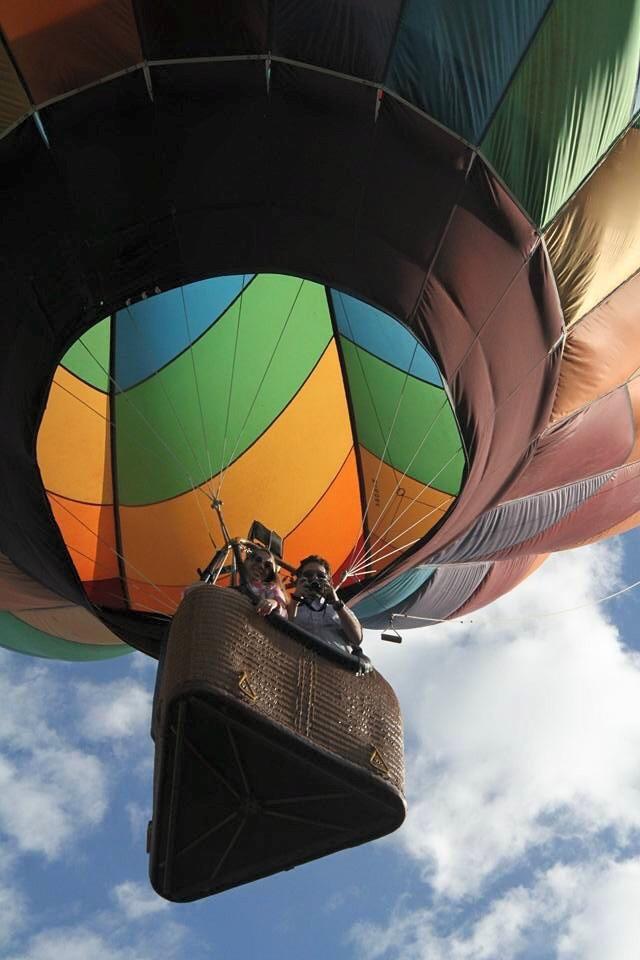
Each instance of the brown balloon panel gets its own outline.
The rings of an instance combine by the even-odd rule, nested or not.
[[[340,657],[289,624],[260,618],[246,598],[233,590],[202,585],[189,592],[173,620],[157,690],[153,729],[156,744],[153,813],[149,837],[151,882],[160,895],[175,902],[196,900],[388,834],[399,827],[405,818],[403,736],[399,706],[393,690],[377,671],[363,672],[355,658]]]

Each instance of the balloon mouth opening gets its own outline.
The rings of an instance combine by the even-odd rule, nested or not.
[[[406,325],[362,300],[312,280],[283,274],[245,274],[210,278],[165,291],[155,288],[95,324],[70,346],[55,370],[37,440],[38,463],[53,517],[89,599],[106,607],[172,614],[199,566],[205,565],[220,537],[211,502],[220,497],[232,536],[244,537],[256,516],[283,535],[285,558],[293,564],[312,552],[326,557],[351,595],[409,554],[444,521],[464,483],[467,459],[456,415],[436,361]],[[385,610],[388,600],[383,588],[375,602]]]

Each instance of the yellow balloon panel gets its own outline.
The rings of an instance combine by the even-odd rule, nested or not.
[[[73,500],[94,504],[113,503],[110,451],[109,397],[59,366],[56,372],[38,435],[37,457],[46,490]]]
[[[584,316],[640,268],[640,192],[638,188],[638,172],[640,168],[640,130],[632,128],[604,162],[587,181],[545,233],[545,239],[553,267],[566,323],[569,327]]]
[[[220,491],[227,526],[232,536],[246,536],[252,521],[258,519],[284,536],[305,518],[331,485],[352,447],[351,426],[336,347],[333,341],[300,391],[283,412],[248,450],[228,468],[222,479],[218,476],[200,488],[210,494]],[[203,493],[195,491],[157,504],[120,508],[122,542],[128,577],[140,580],[140,571],[155,584],[187,584],[195,579],[195,569],[207,562],[213,551],[210,535],[220,542],[216,520]]]

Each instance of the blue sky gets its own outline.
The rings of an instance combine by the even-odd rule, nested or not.
[[[54,664],[0,651],[0,957],[12,960],[150,960],[159,956],[194,960],[291,957],[378,960],[637,960],[640,937],[640,642],[637,629],[640,589],[603,606],[584,605],[640,576],[640,535],[632,534],[615,542],[555,556],[512,595],[465,623],[410,632],[400,648],[368,636],[367,650],[400,695],[407,732],[407,772],[410,814],[403,829],[390,838],[191,905],[168,905],[148,886],[145,829],[150,814],[152,751],[148,730],[154,665],[139,654],[98,665]],[[573,614],[547,617],[549,611],[578,606]]]

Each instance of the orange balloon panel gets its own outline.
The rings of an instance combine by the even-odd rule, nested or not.
[[[297,566],[308,553],[316,553],[326,558],[335,570],[342,564],[356,542],[362,526],[362,513],[359,481],[355,454],[352,450],[328,490],[302,521],[284,540],[285,559],[289,563]]]
[[[109,399],[107,394],[92,387],[62,367],[58,366],[37,440],[37,457],[46,490],[74,500],[94,504],[107,504],[113,501],[110,448]]]
[[[129,578],[127,582],[128,595],[132,608],[145,612],[159,612],[163,614],[172,615],[181,601],[185,587],[181,585],[154,585],[142,580],[133,580]],[[194,571],[194,581],[196,576]]]
[[[55,494],[48,497],[55,518],[80,577],[84,581],[111,579],[119,576],[118,561],[115,551],[116,543],[113,507],[81,503],[67,499]]]
[[[220,488],[227,527],[233,536],[246,536],[252,521],[258,519],[284,536],[299,525],[330,487],[352,447],[351,427],[336,347],[333,341],[300,391],[282,413],[252,446],[227,469]],[[217,522],[203,493],[192,492],[155,504],[120,508],[121,533],[128,574],[139,579],[138,570],[155,583],[187,584],[195,579],[195,569],[209,560],[214,549],[210,537],[221,541]],[[218,489],[219,477],[200,488],[210,494]]]

